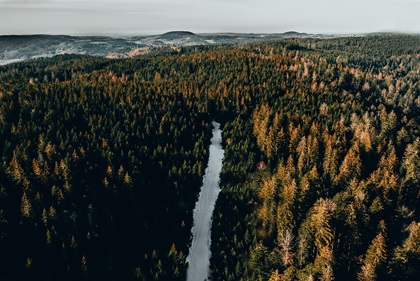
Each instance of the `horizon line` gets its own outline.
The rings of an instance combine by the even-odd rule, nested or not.
[[[165,34],[171,32],[190,32],[196,35],[233,35],[237,34],[250,35],[278,35],[290,33],[294,33],[306,35],[322,35],[331,36],[338,35],[342,36],[363,35],[390,34],[420,35],[420,32],[394,31],[384,31],[362,32],[320,32],[310,33],[302,31],[290,30],[283,32],[242,32],[226,31],[216,32],[218,31],[210,32],[196,32],[189,30],[171,30],[162,32],[161,31],[139,32],[71,32],[67,33],[63,32],[41,33],[20,33],[0,34],[1,37],[10,36],[52,36],[97,37],[116,37],[120,36],[125,37],[148,36],[156,36]]]

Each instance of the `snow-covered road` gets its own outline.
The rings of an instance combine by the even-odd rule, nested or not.
[[[210,260],[211,254],[210,250],[211,238],[211,228],[212,216],[217,198],[220,191],[219,183],[220,179],[220,175],[224,154],[221,144],[222,140],[220,124],[216,122],[212,122],[214,127],[211,141],[208,165],[206,169],[199,197],[194,210],[193,219],[192,235],[193,237],[192,242],[187,259],[188,264],[187,275],[187,281],[201,281],[208,280],[210,273]]]

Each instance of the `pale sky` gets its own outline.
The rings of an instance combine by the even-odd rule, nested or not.
[[[420,33],[420,0],[253,0],[0,0],[0,35],[13,34],[106,34],[130,34],[161,33],[173,30],[186,30],[198,33],[219,32],[273,33],[285,32],[290,30],[311,33],[337,33],[400,32]]]

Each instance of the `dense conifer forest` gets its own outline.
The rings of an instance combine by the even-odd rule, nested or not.
[[[219,281],[238,280],[420,280],[420,36],[382,34],[362,37],[348,37],[333,39],[293,39],[238,45],[203,46],[162,49],[136,58],[113,60],[83,56],[67,55],[0,66],[0,280],[184,280],[193,210],[207,162],[212,120],[222,125],[225,154],[220,186],[222,190],[216,205],[212,229],[212,278]]]

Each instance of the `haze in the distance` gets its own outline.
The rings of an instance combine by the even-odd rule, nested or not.
[[[276,0],[124,0],[0,0],[0,35],[13,34],[125,34],[160,33],[172,30],[190,30],[194,32],[242,32],[269,33],[284,32],[290,30],[312,33],[339,33],[400,32],[420,33],[420,0],[296,0],[290,1]]]

